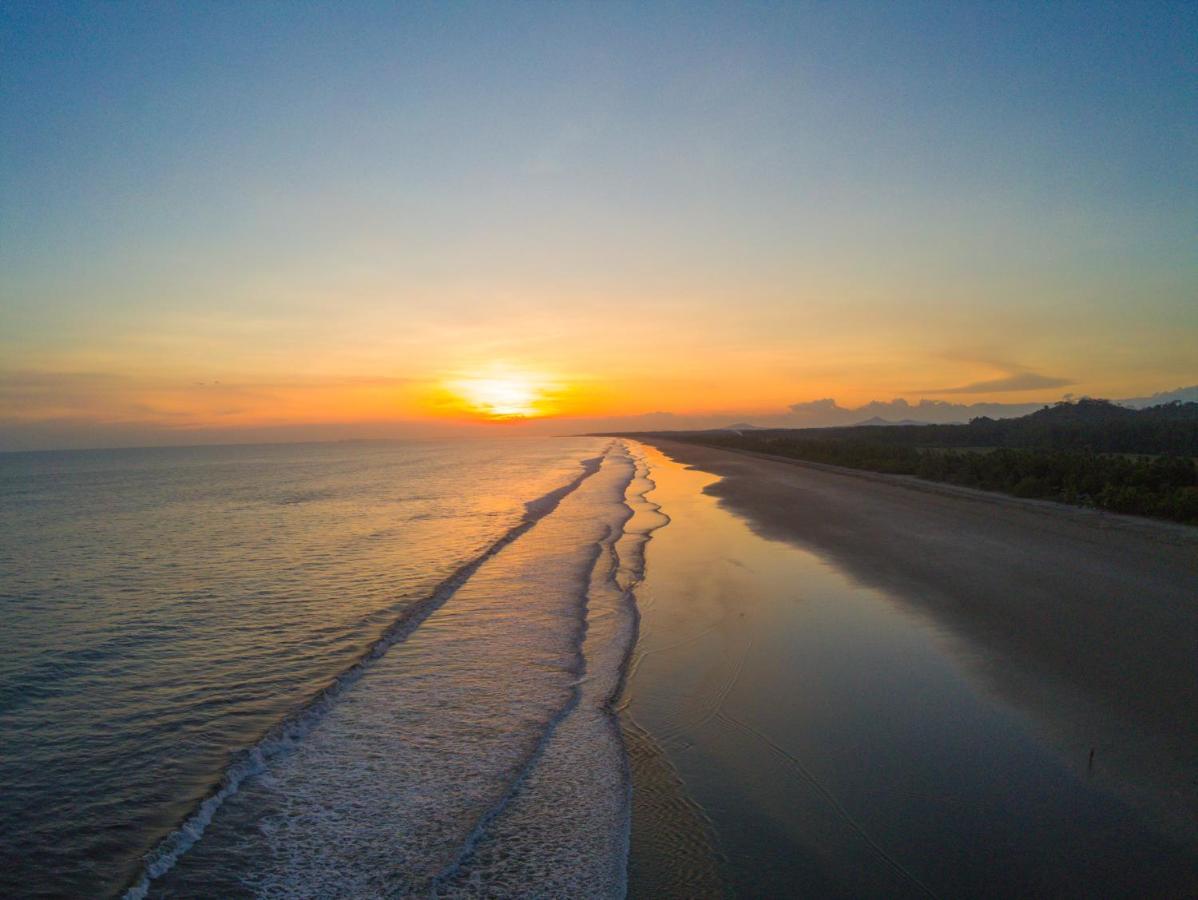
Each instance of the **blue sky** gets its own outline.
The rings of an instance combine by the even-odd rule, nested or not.
[[[1026,371],[1100,395],[1144,394],[1194,380],[1198,326],[1198,6],[1192,4],[91,4],[7,3],[0,12],[0,377],[8,381],[0,417],[122,421],[163,414],[146,392],[212,378],[254,386],[376,378],[426,383],[501,364],[592,386],[586,410],[737,408],[758,408],[834,395],[853,401],[947,390],[970,383],[1018,384]],[[719,390],[691,374],[698,354],[737,374]],[[44,403],[61,375],[76,393],[95,375],[95,398]],[[416,396],[394,397],[394,417],[422,415]],[[188,426],[201,427],[214,413],[196,406]],[[994,399],[1054,399],[1048,389]]]

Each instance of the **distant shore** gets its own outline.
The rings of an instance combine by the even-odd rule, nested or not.
[[[714,451],[781,463],[904,488],[992,504],[998,504],[1059,517],[1076,517],[1079,522],[1093,524],[1103,528],[1115,528],[1140,533],[1149,540],[1198,544],[1198,527],[1170,521],[1035,498],[1020,497],[997,491],[930,480],[907,474],[894,474],[730,447],[707,447]],[[655,446],[689,446],[698,448],[706,445],[641,435],[635,437]]]
[[[1054,743],[1083,770],[1095,766],[1088,753],[1095,749],[1097,776],[1181,841],[1198,841],[1198,625],[1198,529],[884,475],[741,453],[639,435],[635,436],[681,463],[722,477],[706,490],[763,536],[802,545],[832,559],[860,583],[883,589],[972,643],[986,683],[1037,720]]]

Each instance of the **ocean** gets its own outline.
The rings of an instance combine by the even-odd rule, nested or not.
[[[652,486],[636,446],[600,438],[513,439],[448,442],[364,442],[0,454],[0,591],[5,645],[0,664],[0,894],[7,897],[471,895],[536,880],[549,893],[622,893],[628,848],[630,789],[623,747],[607,704],[619,687],[636,630],[635,587],[643,566],[642,545],[660,521],[642,495]]]

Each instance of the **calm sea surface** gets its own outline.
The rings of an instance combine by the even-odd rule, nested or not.
[[[637,462],[622,445],[595,438],[148,449],[0,455],[0,595],[4,648],[0,661],[0,896],[207,895],[339,891],[363,894],[465,878],[472,868],[502,880],[502,865],[468,848],[489,846],[502,831],[506,800],[550,729],[577,706],[588,582],[616,583],[602,563],[630,513],[624,499]],[[594,829],[618,828],[626,810],[614,808]],[[608,848],[603,877],[622,878]],[[619,624],[620,598],[612,596],[609,622]]]

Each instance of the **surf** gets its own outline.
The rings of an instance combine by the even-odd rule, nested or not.
[[[581,647],[583,669],[572,705],[553,724],[526,771],[476,831],[458,861],[438,878],[431,893],[436,896],[481,896],[535,894],[550,897],[620,897],[626,893],[631,813],[631,779],[628,759],[614,705],[622,689],[639,624],[635,589],[644,575],[644,544],[669,520],[644,495],[653,489],[645,460],[623,445],[607,462],[620,470],[624,493],[603,537],[590,573],[585,606],[585,632]]]
[[[183,821],[147,855],[136,879],[123,893],[127,900],[138,900],[149,895],[155,882],[172,872],[187,853],[199,844],[222,808],[248,784],[268,774],[272,764],[301,747],[304,740],[387,652],[410,637],[488,562],[522,537],[559,507],[560,503],[599,471],[606,455],[581,459],[578,473],[572,480],[526,503],[523,518],[476,556],[455,570],[428,595],[405,608],[372,644],[348,667],[292,714],[283,719],[255,744],[237,753],[213,789]]]
[[[289,896],[465,895],[510,890],[535,883],[544,895],[621,896],[625,890],[630,817],[628,760],[612,707],[623,681],[637,629],[635,587],[643,570],[643,544],[665,520],[643,496],[651,487],[645,463],[621,443],[612,443],[569,483],[526,504],[524,519],[397,620],[335,683],[231,764],[217,789],[154,852],[125,897],[140,898],[163,891],[177,897],[224,891]]]

